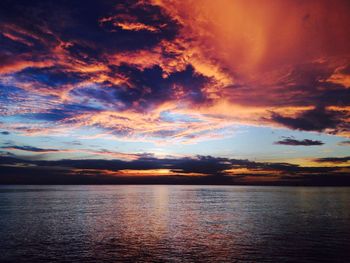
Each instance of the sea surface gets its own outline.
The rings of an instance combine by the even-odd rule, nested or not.
[[[210,186],[120,185],[118,186],[0,186],[0,262],[245,262],[350,262],[350,188],[340,187],[286,187]]]

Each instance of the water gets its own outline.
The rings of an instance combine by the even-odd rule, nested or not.
[[[281,187],[213,186],[125,186],[0,186],[0,262],[7,262],[350,262],[350,188]]]

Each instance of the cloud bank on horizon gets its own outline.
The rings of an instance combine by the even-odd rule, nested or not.
[[[340,167],[341,173],[349,173],[346,163],[320,161],[348,157],[348,139],[350,135],[350,7],[349,1],[236,1],[222,0],[215,2],[207,0],[199,1],[157,0],[151,1],[67,1],[5,0],[0,2],[0,151],[3,157],[33,161],[30,165],[38,166],[38,160],[80,159],[117,159],[132,163],[141,158],[189,158],[197,161],[197,156],[218,155],[232,160],[231,152],[225,146],[228,139],[233,140],[243,126],[249,134],[241,148],[266,147],[255,139],[260,136],[253,132],[260,127],[279,132],[282,138],[271,138],[271,156],[258,159],[263,163],[293,161],[299,166],[328,167]],[[228,161],[230,166],[213,174],[252,174],[251,167],[236,166]],[[172,175],[185,173],[180,166],[168,168],[162,165],[153,169],[161,169],[160,174]],[[269,168],[254,168],[255,173],[266,178],[277,173]],[[123,175],[140,174],[136,168],[128,167]],[[194,145],[191,151],[180,150],[173,145]],[[291,151],[298,151],[280,161],[280,156]],[[256,158],[253,150],[245,156],[249,159]],[[155,171],[151,168],[142,170],[146,175]],[[208,174],[195,170],[193,176]],[[69,142],[57,138],[74,138]],[[335,170],[323,168],[331,175]],[[211,152],[216,144],[218,151]]]

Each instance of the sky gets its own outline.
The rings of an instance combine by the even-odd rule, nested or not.
[[[0,183],[181,183],[327,185],[350,185],[350,15],[350,1],[248,0],[187,0],[120,1],[112,0],[85,1],[51,0],[1,0],[0,8]]]

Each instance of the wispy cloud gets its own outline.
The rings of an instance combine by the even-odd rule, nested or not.
[[[22,146],[10,145],[8,146],[1,147],[4,149],[9,150],[17,150],[30,152],[45,153],[57,152],[61,150],[55,149],[46,149],[30,146]]]

